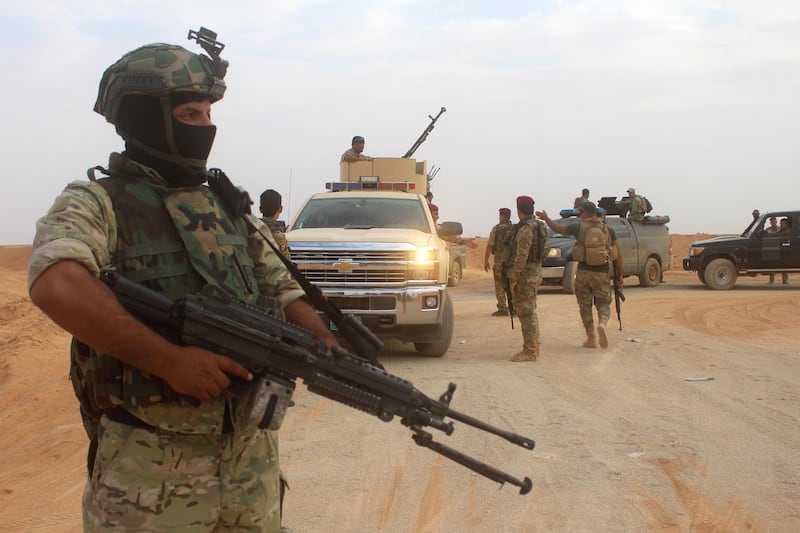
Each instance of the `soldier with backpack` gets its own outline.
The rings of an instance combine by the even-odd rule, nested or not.
[[[645,197],[637,194],[635,188],[631,187],[627,189],[628,197],[624,202],[629,203],[630,207],[627,218],[634,221],[641,221],[645,219],[646,214],[652,210],[650,203]]]
[[[510,359],[515,362],[534,361],[540,357],[540,339],[536,306],[537,292],[542,280],[542,260],[548,249],[547,230],[543,223],[534,217],[534,200],[528,196],[519,196],[516,201],[519,222],[515,225],[510,257],[506,268],[514,309],[519,318],[523,335],[523,349]]]
[[[576,243],[573,249],[573,259],[579,262],[575,283],[575,293],[586,334],[583,346],[590,348],[603,347],[608,348],[607,324],[611,315],[612,289],[609,279],[612,273],[612,262],[614,283],[618,288],[623,288],[623,273],[622,255],[615,232],[597,214],[596,204],[586,201],[581,207],[580,222],[563,225],[552,221],[544,210],[537,212],[536,216],[545,221],[552,230],[560,234],[576,236]],[[598,324],[595,332],[593,305],[597,308]]]

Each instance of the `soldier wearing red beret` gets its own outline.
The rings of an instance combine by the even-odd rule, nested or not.
[[[548,250],[547,230],[545,224],[534,217],[534,200],[529,196],[518,196],[516,202],[519,222],[516,226],[511,248],[512,254],[507,266],[507,275],[510,286],[514,308],[519,318],[523,335],[523,349],[512,357],[513,362],[536,361],[540,355],[540,337],[536,310],[538,289],[542,280],[542,260]]]

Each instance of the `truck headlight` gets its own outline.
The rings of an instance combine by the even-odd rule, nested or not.
[[[412,253],[412,260],[419,262],[425,262],[434,260],[436,256],[436,250],[432,248],[419,248]]]
[[[422,301],[423,309],[436,309],[438,306],[438,296],[425,296]]]
[[[547,254],[547,257],[561,257],[562,253],[561,249],[559,248],[550,248]]]
[[[690,256],[695,256],[700,254],[704,251],[704,247],[690,247]]]

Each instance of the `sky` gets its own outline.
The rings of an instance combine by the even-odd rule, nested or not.
[[[0,133],[5,175],[0,202],[0,244],[29,244],[37,221],[69,181],[85,180],[87,168],[107,164],[109,153],[124,149],[112,126],[92,110],[102,72],[125,53],[146,43],[166,42],[201,51],[187,36],[188,29],[211,28],[226,46],[221,55],[230,62],[225,98],[213,106],[212,117],[219,129],[208,166],[220,168],[255,199],[267,187],[281,191],[287,220],[294,216],[305,199],[339,176],[339,159],[355,134],[366,137],[365,155],[397,158],[407,151],[442,106],[447,109],[414,157],[440,169],[430,185],[442,219],[460,221],[467,236],[487,236],[501,207],[514,207],[515,197],[526,194],[551,215],[569,207],[585,186],[593,198],[624,195],[630,185],[652,202],[655,214],[669,216],[671,233],[741,233],[754,210],[800,209],[800,0],[562,0],[558,1],[316,0],[251,1],[41,0],[0,3],[0,69],[7,74],[0,87],[6,122]]]

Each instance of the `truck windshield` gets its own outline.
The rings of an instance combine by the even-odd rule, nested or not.
[[[426,232],[430,231],[422,203],[416,199],[386,198],[348,198],[334,197],[332,198],[314,198],[309,200],[297,217],[291,229],[322,228],[361,229],[386,228],[415,229]]]

